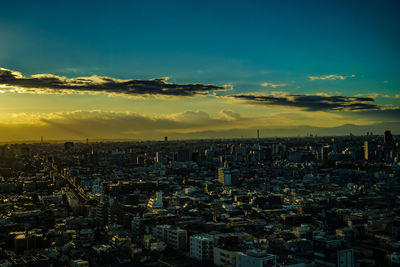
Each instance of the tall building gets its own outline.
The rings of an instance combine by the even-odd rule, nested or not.
[[[376,160],[377,158],[377,143],[373,141],[364,141],[363,147],[364,151],[364,159],[367,160]]]
[[[164,160],[164,156],[162,152],[156,152],[155,161],[157,163],[165,163]]]
[[[152,230],[152,236],[156,239],[162,241],[164,241],[167,245],[169,247],[175,250],[186,250],[187,248],[187,231],[178,227],[174,227],[170,225],[156,225]]]
[[[99,201],[96,207],[96,219],[98,223],[100,228],[103,228],[107,223],[108,216],[107,212],[108,208],[108,203],[107,198],[104,202],[104,200]]]
[[[218,179],[219,183],[223,184],[224,185],[231,186],[232,184],[232,176],[230,172],[229,164],[225,161],[224,166],[225,167],[222,167],[218,168]]]
[[[194,235],[190,237],[190,257],[202,262],[206,261],[213,260],[213,251],[214,247],[213,244],[214,244],[212,236],[206,235]]]
[[[328,159],[328,155],[330,151],[330,147],[328,146],[323,146],[322,148],[321,146],[320,159],[322,161],[327,161]]]
[[[364,149],[364,158],[365,160],[369,160],[369,145],[368,141],[364,141],[363,147]]]
[[[107,221],[109,226],[110,225],[117,224],[120,215],[121,209],[121,207],[116,198],[110,198],[109,201],[107,216]]]
[[[186,250],[187,248],[187,231],[178,227],[173,227],[167,230],[167,236],[166,245],[175,250]]]
[[[393,137],[390,131],[388,129],[386,132],[385,130],[384,137],[384,141],[385,149],[389,149],[392,148],[393,144]]]

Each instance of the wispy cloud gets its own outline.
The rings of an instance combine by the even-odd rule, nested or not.
[[[311,81],[318,80],[344,80],[348,78],[352,78],[357,77],[353,74],[354,75],[338,75],[332,74],[330,75],[313,76],[309,76],[309,78]]]
[[[127,79],[120,79],[103,76],[97,76],[69,78],[52,74],[37,74],[30,77],[26,77],[21,73],[16,71],[0,68],[0,86],[7,86],[15,88],[15,92],[42,93],[50,94],[55,93],[96,93],[119,94],[130,96],[163,96],[178,97],[214,94],[217,91],[225,91],[231,88],[229,85],[225,86],[212,85],[208,84],[178,84],[168,82],[168,77],[147,80]]]
[[[368,93],[366,94],[358,94],[355,96],[360,97],[364,97],[381,98],[393,98],[397,99],[400,98],[400,94],[391,95],[389,94],[373,93]]]
[[[273,88],[284,87],[288,85],[284,83],[276,83],[264,82],[260,84],[260,86],[265,87],[269,87]]]
[[[281,92],[280,94],[239,94],[227,96],[229,98],[247,103],[268,106],[278,106],[299,108],[308,111],[341,111],[345,110],[350,111],[365,110],[378,109],[381,107],[373,103],[375,99],[368,97],[353,97],[336,95],[318,94],[312,95],[286,94]]]

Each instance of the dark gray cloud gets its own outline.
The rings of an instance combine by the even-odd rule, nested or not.
[[[391,122],[400,121],[400,108],[398,107],[386,107],[386,108],[371,110],[363,110],[355,114],[354,112],[348,112],[347,116],[354,116],[355,118],[360,117],[369,118],[370,120],[381,121]]]
[[[51,74],[39,74],[29,77],[25,77],[19,72],[6,69],[0,67],[0,85],[15,87],[26,92],[41,93],[57,93],[80,92],[98,92],[114,94],[123,94],[133,96],[184,96],[207,95],[211,94],[216,91],[225,91],[225,86],[201,84],[183,84],[169,83],[167,78],[161,78],[146,80],[127,79],[125,80],[109,77],[99,76],[68,78]]]
[[[246,103],[263,105],[268,106],[281,106],[301,108],[308,111],[329,111],[327,110],[341,111],[345,110],[352,111],[370,110],[379,109],[381,107],[373,103],[375,99],[368,97],[354,97],[330,95],[310,95],[288,94],[275,94],[267,95],[245,94],[239,94],[227,96],[229,98],[246,102]]]

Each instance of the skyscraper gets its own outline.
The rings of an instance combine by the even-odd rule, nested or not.
[[[231,186],[232,184],[232,177],[230,171],[229,165],[225,160],[224,167],[222,167],[218,168],[218,180],[221,184]]]
[[[364,159],[367,160],[369,159],[369,145],[368,141],[364,141],[363,147],[364,151]]]
[[[385,130],[384,137],[384,141],[385,149],[389,149],[392,148],[393,142],[393,137],[390,131],[391,130],[387,130],[386,132]]]

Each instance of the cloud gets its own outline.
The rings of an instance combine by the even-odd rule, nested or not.
[[[281,83],[280,84],[276,84],[268,82],[264,82],[260,84],[260,86],[265,87],[277,88],[278,87],[283,87],[287,86],[287,84]]]
[[[400,94],[392,95],[388,94],[374,93],[369,93],[367,94],[358,94],[354,96],[358,96],[363,97],[382,98],[396,98],[394,99],[400,98]]]
[[[219,113],[211,115],[205,112],[199,111],[189,111],[178,113],[157,116],[147,115],[131,112],[118,112],[97,110],[87,111],[78,110],[71,112],[37,113],[19,113],[11,114],[8,121],[3,121],[0,125],[0,140],[6,140],[11,138],[20,139],[28,139],[37,137],[43,135],[53,139],[65,139],[70,138],[74,139],[95,138],[151,138],[160,137],[171,132],[178,133],[187,133],[212,129],[219,130],[224,130],[239,126],[247,125],[252,118],[243,117],[232,111],[220,111]]]
[[[168,82],[168,77],[147,80],[127,79],[118,79],[110,77],[93,75],[89,77],[83,77],[69,78],[52,74],[37,74],[30,77],[24,77],[21,72],[0,68],[0,86],[6,86],[13,87],[15,92],[42,93],[50,94],[55,93],[100,93],[115,94],[131,96],[163,96],[178,97],[202,95],[209,95],[219,91],[225,91],[231,87],[229,85],[223,86],[204,84],[178,84]]]
[[[231,110],[223,110],[225,111],[220,111],[220,116],[225,119],[231,121],[239,120],[241,119],[241,115],[238,113]]]
[[[337,75],[331,74],[331,75],[313,76],[309,76],[309,78],[311,81],[318,80],[344,80],[348,78],[353,78],[357,76],[353,75],[355,74],[346,76],[344,75]]]
[[[374,99],[369,97],[352,97],[336,95],[318,94],[312,95],[286,94],[281,92],[280,94],[239,94],[227,96],[225,97],[232,99],[245,102],[245,103],[269,106],[278,106],[299,108],[308,111],[343,111],[345,110],[350,111],[365,110],[380,109],[380,106],[373,104]]]

